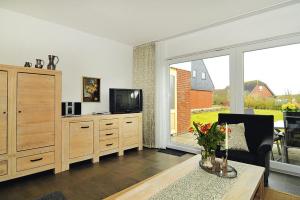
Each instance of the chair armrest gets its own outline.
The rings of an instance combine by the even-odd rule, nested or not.
[[[264,154],[268,153],[267,152],[272,150],[273,141],[273,137],[268,137],[264,139],[259,146],[257,150],[257,153],[261,155]]]

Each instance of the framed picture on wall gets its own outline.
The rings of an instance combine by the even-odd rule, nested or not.
[[[100,102],[100,78],[84,77],[83,78],[83,84],[82,97],[82,101],[85,102]]]

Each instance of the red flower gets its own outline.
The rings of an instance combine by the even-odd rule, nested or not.
[[[221,126],[220,129],[221,132],[224,133],[226,132],[226,128],[223,126]]]
[[[194,132],[194,128],[192,127],[190,127],[188,131],[189,133],[193,133]]]
[[[220,130],[219,128],[220,132],[221,132],[225,134],[226,133],[226,129],[225,126],[220,126]],[[229,134],[230,132],[231,134],[231,129],[229,128],[227,128]]]
[[[211,127],[211,124],[209,123],[207,124],[203,124],[205,125],[200,126],[200,130],[203,134],[207,134]]]

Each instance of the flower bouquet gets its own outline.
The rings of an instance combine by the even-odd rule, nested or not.
[[[193,122],[193,126],[189,129],[189,132],[193,133],[196,137],[197,142],[199,145],[203,147],[203,149],[201,152],[203,162],[206,162],[206,165],[211,166],[210,162],[209,164],[211,156],[214,156],[215,151],[217,148],[219,144],[220,146],[224,144],[224,140],[226,139],[225,146],[225,148],[228,147],[228,134],[230,131],[224,124],[220,125],[219,126],[217,122],[204,124],[196,122]]]

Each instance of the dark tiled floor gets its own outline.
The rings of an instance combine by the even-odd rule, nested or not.
[[[82,162],[72,165],[70,171],[65,172],[55,175],[50,171],[37,174],[5,182],[0,184],[0,200],[33,200],[47,193],[55,191],[62,191],[69,200],[99,200],[154,175],[183,161],[194,155],[186,154],[180,157],[161,153],[156,150],[145,149],[144,151],[131,150],[125,153],[125,157],[118,157],[115,155],[103,157],[99,164],[93,164],[89,161]],[[276,173],[270,173],[269,186],[277,190],[300,195],[300,178]]]
[[[100,163],[94,165],[89,161],[74,164],[69,171],[54,175],[51,171],[41,173],[5,182],[0,184],[0,200],[33,200],[47,193],[55,191],[62,191],[68,200],[99,200],[154,175],[183,161],[193,156],[194,155],[188,154],[179,157],[157,152],[156,150],[145,149],[144,151],[131,150],[125,153],[125,157],[119,157],[115,155],[101,158]]]

